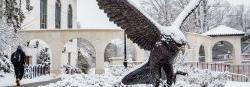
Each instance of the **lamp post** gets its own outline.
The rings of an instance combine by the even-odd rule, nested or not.
[[[127,67],[127,55],[126,42],[126,34],[124,30],[124,60],[123,64],[126,69]]]

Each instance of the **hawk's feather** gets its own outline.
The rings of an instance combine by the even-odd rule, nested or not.
[[[128,73],[130,74],[124,75],[126,76],[122,78],[122,83],[126,85],[141,84],[150,84],[152,83],[150,79],[150,68],[148,63],[146,63],[140,67],[132,72]]]
[[[108,16],[110,21],[112,21],[120,27],[126,31],[127,37],[142,48],[146,50],[151,50],[157,41],[161,39],[161,34],[156,25],[147,17],[139,10],[126,0],[97,0],[100,9],[104,9],[104,12],[107,13],[107,17]]]

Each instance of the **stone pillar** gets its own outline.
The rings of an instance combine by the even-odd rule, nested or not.
[[[96,54],[96,66],[95,73],[98,74],[104,74],[105,73],[104,66],[104,54],[105,48],[107,44],[104,42],[100,40],[96,40],[98,41],[93,42],[94,48],[95,46]]]
[[[205,61],[209,63],[213,62],[212,57],[212,50],[213,44],[210,44],[204,47],[205,49],[204,48],[205,52]]]
[[[135,55],[135,61],[139,62],[143,62],[145,59],[145,51],[142,49],[136,44],[134,44],[136,54]]]
[[[234,44],[233,42],[232,44],[234,48],[233,51],[234,52],[233,57],[233,63],[234,65],[238,65],[241,64],[242,60],[241,51],[241,39],[239,38],[235,38]]]
[[[53,33],[51,37],[45,38],[46,39],[47,39],[46,43],[47,41],[49,45],[52,53],[51,64],[51,68],[50,70],[52,74],[52,76],[57,76],[61,74],[61,67],[62,69],[61,64],[62,59],[61,57],[62,53],[63,49],[62,51],[64,44],[63,39],[66,39],[60,36],[64,36],[59,33]]]
[[[199,62],[199,51],[200,45],[195,45],[192,51],[193,51],[192,57],[193,56],[194,57],[192,61],[193,62]]]
[[[187,61],[190,62],[199,62],[199,45],[194,45],[194,43],[190,43],[189,45],[190,46],[186,48],[186,52],[191,53],[187,55],[189,56],[186,58],[188,58]]]
[[[61,45],[59,41],[57,45],[56,43],[58,42],[56,41],[55,40],[54,44],[50,44],[51,48],[50,48],[52,52],[51,65],[51,69],[50,70],[52,74],[52,76],[57,76],[61,74],[61,58],[62,50],[61,49],[63,48],[62,43]]]

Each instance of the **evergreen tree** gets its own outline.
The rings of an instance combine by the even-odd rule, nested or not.
[[[42,49],[40,52],[40,53],[37,58],[37,64],[39,64],[44,65],[45,71],[45,73],[50,73],[50,57],[48,52],[48,48],[44,48],[46,49]]]
[[[87,74],[90,68],[90,65],[87,60],[87,57],[83,55],[79,50],[78,53],[78,57],[77,66],[83,73]]]
[[[37,64],[41,64],[47,66],[51,65],[50,64],[50,59],[49,55],[48,50],[46,47],[44,50],[43,48],[40,52],[40,53],[37,58],[39,58],[37,60]]]

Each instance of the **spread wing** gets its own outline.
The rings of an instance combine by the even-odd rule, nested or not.
[[[152,83],[151,78],[152,80],[150,73],[150,65],[149,67],[148,63],[147,63],[137,69],[131,72],[124,77],[122,79],[122,83],[126,85],[143,84],[148,84]]]
[[[161,34],[154,22],[152,20],[148,19],[149,17],[143,14],[139,9],[134,6],[127,0],[97,0],[100,9],[104,9],[104,12],[107,13],[107,17],[108,16],[110,21],[112,21],[118,26],[125,30],[125,32],[127,35],[127,37],[135,43],[136,43],[142,48],[146,50],[151,50],[157,41],[161,39]]]

